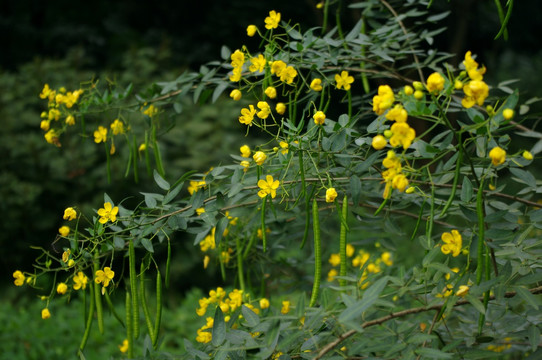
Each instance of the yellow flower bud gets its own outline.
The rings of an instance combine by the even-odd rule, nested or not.
[[[414,81],[412,84],[415,90],[420,90],[420,91],[424,89],[424,87],[422,83],[418,81]]]
[[[277,94],[276,88],[271,86],[270,86],[266,88],[264,92],[266,96],[267,96],[271,99],[272,99],[276,98]]]
[[[381,135],[376,135],[372,140],[372,147],[376,150],[380,150],[384,148],[387,144],[387,141],[385,137]]]
[[[246,30],[249,37],[253,37],[255,34],[257,30],[257,27],[254,25],[249,25]]]
[[[496,166],[500,165],[504,163],[506,158],[506,151],[499,147],[494,147],[489,153],[489,157],[491,158],[492,162],[493,165]]]
[[[522,155],[524,159],[528,160],[530,160],[528,161],[533,160],[533,156],[529,151],[525,150]]]
[[[285,113],[286,109],[286,105],[284,103],[280,102],[276,104],[276,108],[275,109],[278,114],[283,115]]]
[[[406,85],[405,87],[404,85],[404,91],[405,95],[409,95],[408,96],[412,95],[414,91],[412,87],[410,85]]]
[[[313,117],[315,124],[319,125],[323,125],[325,121],[326,117],[326,115],[321,111],[317,111],[314,115]]]
[[[457,90],[461,90],[463,87],[463,82],[459,80],[455,80],[454,85],[454,89]]]
[[[408,188],[404,191],[408,194],[410,194],[414,192],[415,190],[415,188],[414,187],[410,187]]]
[[[414,98],[417,100],[421,100],[424,96],[424,95],[423,91],[419,90],[416,90],[414,93]]]
[[[387,130],[385,130],[383,134],[386,139],[388,139],[392,137],[393,136],[393,132],[389,129]]]
[[[503,110],[503,116],[505,120],[509,120],[513,118],[514,114],[514,110],[510,109],[511,108],[507,108]]]
[[[239,101],[242,97],[242,94],[240,90],[236,89],[235,89],[231,91],[229,96],[235,101]]]

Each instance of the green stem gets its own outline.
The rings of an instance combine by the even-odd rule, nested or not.
[[[239,282],[241,290],[245,293],[244,273],[243,268],[243,256],[241,250],[240,240],[238,236],[236,239],[236,244],[237,252],[236,250],[237,264]]]
[[[321,248],[320,227],[319,220],[318,205],[316,199],[313,199],[312,207],[313,223],[314,240],[315,262],[315,269],[313,287],[309,307],[313,307],[315,306],[319,296],[319,292],[321,277]]]
[[[162,310],[162,284],[161,273],[157,267],[156,290],[156,315],[154,329],[154,336],[151,340],[155,351],[157,348],[158,341],[158,336],[161,324]]]
[[[263,247],[263,252],[266,252],[267,248],[266,228],[265,219],[265,210],[266,206],[267,196],[266,197],[262,198],[261,215],[261,228]]]
[[[152,128],[152,137],[153,147],[157,169],[157,170],[162,177],[166,176],[165,175],[165,172],[163,166],[161,155],[157,140],[156,133],[156,128],[154,125]]]
[[[126,314],[126,333],[128,341],[128,355],[129,359],[134,357],[133,344],[134,340],[133,333],[133,319],[131,307],[132,302],[130,294],[130,291],[126,290],[126,298],[125,302]]]
[[[124,328],[125,326],[124,322],[122,319],[116,311],[114,306],[110,298],[110,296],[108,292],[107,291],[104,293],[106,302],[107,303],[109,308],[113,315],[120,323]]]
[[[165,282],[166,288],[169,288],[170,273],[171,261],[171,244],[169,239],[168,237],[168,241],[167,256],[166,267]]]
[[[477,208],[478,230],[478,236],[477,259],[476,282],[476,286],[480,284],[482,279],[484,268],[484,250],[485,232],[484,211],[484,207],[483,186],[484,180],[482,177],[480,184],[481,185],[478,189],[477,198],[477,203],[476,210]]]
[[[129,241],[129,267],[130,287],[132,303],[131,308],[132,312],[132,316],[133,336],[136,340],[139,336],[139,308],[138,301],[137,280],[137,276],[135,266],[135,251],[133,241],[135,240],[131,239]]]
[[[347,256],[346,252],[347,242],[347,224],[346,224],[348,212],[348,202],[346,194],[343,199],[342,210],[341,222],[340,229],[340,270],[339,275],[342,277],[346,276],[347,272]],[[346,280],[341,278],[339,281],[341,287],[346,286]]]
[[[89,310],[87,314],[87,318],[86,322],[85,331],[79,347],[79,351],[82,352],[84,349],[86,345],[90,332],[94,315],[94,310],[95,306],[94,301],[93,287],[92,284],[89,288],[90,303]]]
[[[455,173],[453,181],[451,193],[444,207],[439,216],[440,217],[442,217],[446,212],[453,202],[455,196],[459,178],[460,176],[460,171],[463,155],[463,148],[459,146],[459,150],[458,157],[456,163]]]
[[[103,309],[101,295],[100,284],[99,284],[94,281],[93,283],[96,309],[97,318],[98,322],[98,327],[101,334],[104,334]],[[94,262],[94,277],[99,268],[99,263],[97,259],[95,259]]]

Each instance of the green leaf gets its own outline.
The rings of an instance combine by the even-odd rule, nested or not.
[[[182,182],[179,184],[166,194],[163,199],[162,204],[165,205],[172,201],[179,193],[181,191],[184,184],[184,182]]]
[[[523,287],[519,286],[514,287],[514,289],[519,296],[529,305],[533,307],[534,309],[538,310],[540,303],[539,299],[534,295],[527,289]]]
[[[466,175],[463,179],[462,187],[461,192],[461,201],[464,202],[470,202],[472,198],[473,194],[473,187],[471,182],[467,176]]]
[[[536,325],[535,324],[531,324],[528,330],[528,336],[531,347],[531,351],[535,352],[539,345],[540,341],[540,331]]]
[[[170,184],[165,180],[162,177],[157,171],[155,168],[153,173],[154,179],[158,186],[162,189],[168,191],[170,188]]]
[[[229,84],[225,82],[222,82],[218,84],[218,85],[214,90],[212,96],[212,103],[215,103],[218,98],[224,91],[229,85]]]
[[[468,294],[467,293],[466,298],[469,302],[476,310],[482,314],[485,314],[486,310],[482,302],[477,298],[471,295]]]
[[[362,314],[366,310],[375,303],[386,286],[389,280],[389,276],[385,276],[378,280],[369,287],[365,291],[361,300],[357,301],[353,306],[348,307],[343,311],[339,317],[339,322],[349,322],[358,319]]]
[[[248,327],[252,327],[257,326],[260,322],[259,316],[253,311],[244,305],[242,305],[242,313]]]
[[[220,346],[224,341],[226,337],[226,325],[224,320],[224,316],[220,307],[221,306],[217,306],[214,317],[214,321],[212,331],[212,344],[215,346]]]
[[[453,358],[453,354],[449,353],[446,353],[440,350],[431,348],[427,348],[423,347],[425,348],[419,348],[415,350],[415,353],[422,356],[427,358],[440,359],[448,359]]]
[[[352,175],[350,179],[350,183],[351,197],[355,207],[359,204],[359,203],[361,195],[361,181],[359,177],[355,175]]]

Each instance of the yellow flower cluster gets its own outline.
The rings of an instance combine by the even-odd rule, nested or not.
[[[280,78],[281,81],[287,84],[291,84],[297,75],[297,72],[294,67],[287,65],[283,60],[272,61],[270,65],[271,67],[271,73]]]
[[[465,55],[464,64],[467,74],[470,79],[463,87],[463,91],[465,95],[461,102],[463,107],[470,108],[476,104],[482,106],[489,93],[489,87],[483,80],[483,75],[486,71],[486,67],[478,68],[478,63],[471,57],[471,51],[468,51]]]
[[[455,229],[450,232],[446,232],[442,234],[441,238],[444,243],[445,244],[441,246],[441,250],[443,254],[449,254],[451,253],[454,258],[459,255],[461,251],[462,247],[462,235]]]
[[[390,198],[392,189],[396,189],[400,191],[400,192],[404,192],[409,183],[408,180],[402,170],[401,162],[393,150],[389,150],[386,157],[383,161],[383,166],[388,170],[382,171],[382,176],[385,182],[385,189],[383,194],[383,198],[385,199]]]
[[[75,124],[75,117],[69,111],[79,100],[83,93],[82,89],[77,90],[70,92],[63,87],[58,90],[51,89],[49,85],[45,84],[39,96],[42,99],[48,99],[48,111],[41,112],[41,117],[40,128],[46,132],[44,136],[45,140],[49,143],[57,146],[61,145],[59,141],[59,136],[63,129],[51,129],[51,122],[60,120],[61,116],[66,115],[65,124],[70,126]]]
[[[509,337],[507,337],[503,339],[503,343],[499,345],[494,345],[492,344],[487,346],[487,350],[495,352],[502,352],[506,350],[511,348],[511,340],[513,340]]]
[[[245,61],[245,56],[243,52],[238,49],[230,56],[231,60],[231,66],[233,67],[232,74],[229,79],[233,82],[237,82],[241,80],[243,66]]]
[[[274,180],[272,176],[271,175],[267,175],[265,181],[264,179],[260,179],[257,184],[260,189],[258,192],[258,196],[261,198],[265,198],[268,194],[273,198],[277,197],[276,196],[276,191],[280,185],[280,181],[278,180]]]

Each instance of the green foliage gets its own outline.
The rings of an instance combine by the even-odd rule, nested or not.
[[[429,14],[426,2],[389,2],[372,0],[350,5],[361,12],[360,20],[348,31],[342,27],[302,29],[271,11],[265,20],[267,31],[259,24],[260,48],[222,49],[222,59],[136,94],[128,87],[92,82],[85,84],[74,108],[64,98],[74,94],[45,86],[41,96],[48,104],[49,112],[42,115],[46,141],[57,146],[73,130],[69,122],[52,121],[51,117],[73,115],[79,135],[104,147],[107,178],[114,172],[110,156],[122,152],[127,164],[124,174],[139,179],[140,161],[156,183],[155,190],[142,192],[138,202],[117,200],[106,193],[93,212],[78,211],[76,220],[67,219],[71,233],[60,236],[61,257],[47,250],[36,260],[35,273],[13,274],[17,282],[37,285],[44,274],[55,274],[47,305],[57,296],[54,290],[58,282],[72,283],[75,276],[88,276],[90,298],[86,336],[95,310],[101,332],[103,319],[102,298],[125,291],[124,314],[128,357],[170,356],[159,340],[162,306],[162,273],[167,288],[172,255],[171,248],[179,233],[193,235],[193,244],[201,249],[204,270],[210,263],[220,269],[221,284],[199,300],[195,311],[202,325],[184,340],[182,358],[218,359],[273,358],[355,358],[368,355],[381,358],[464,358],[487,357],[503,351],[511,356],[538,351],[540,336],[540,246],[539,235],[540,205],[535,201],[540,185],[529,169],[539,148],[527,149],[513,133],[538,134],[518,117],[521,107],[518,90],[510,91],[506,83],[491,90],[484,80],[486,70],[469,51],[458,69],[446,62],[452,55],[424,47],[444,29],[427,25],[445,18],[447,13]],[[182,128],[193,132],[185,137],[171,129],[186,105],[222,101],[232,88],[243,93],[243,100],[223,109],[237,109],[235,125],[256,142],[244,148],[210,168],[176,174],[165,165],[163,143],[213,133],[208,124]],[[146,290],[149,279],[156,279],[156,292]],[[228,143],[227,131],[220,131],[221,139]],[[156,254],[167,247],[166,260]],[[329,1],[324,4],[324,17],[329,15]],[[68,295],[85,293],[82,289],[72,289]],[[329,275],[322,281],[323,262]],[[145,337],[143,348],[134,346]],[[86,354],[84,339],[79,349]]]

